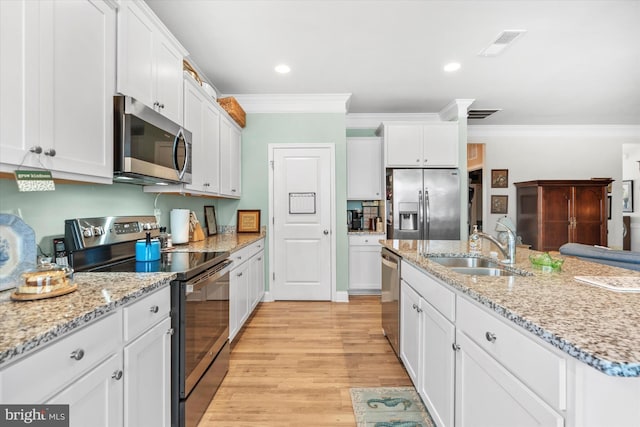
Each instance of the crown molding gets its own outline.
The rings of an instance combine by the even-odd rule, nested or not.
[[[337,93],[335,94],[228,94],[222,95],[222,97],[233,96],[243,108],[246,113],[347,113],[351,95],[350,93]]]
[[[349,113],[346,117],[346,128],[351,129],[377,129],[383,121],[440,121],[439,113]]]
[[[467,129],[468,138],[500,136],[534,136],[547,137],[552,136],[575,137],[625,137],[629,138],[640,139],[640,125],[534,125],[530,126],[526,125],[469,125]]]
[[[465,118],[466,120],[468,110],[471,105],[476,99],[455,99],[442,109],[438,113],[442,121],[455,121],[461,118]]]

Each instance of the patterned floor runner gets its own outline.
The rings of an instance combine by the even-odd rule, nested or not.
[[[436,427],[413,387],[381,387],[377,388],[350,388],[353,408],[358,427]]]

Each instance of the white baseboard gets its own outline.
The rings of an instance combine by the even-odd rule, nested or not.
[[[337,291],[336,296],[336,298],[332,301],[335,302],[349,302],[349,293],[346,291]],[[265,293],[262,299],[260,300],[263,302],[274,302],[275,300],[272,295],[269,291],[265,291]]]
[[[337,291],[333,302],[349,302],[349,293],[346,291]]]

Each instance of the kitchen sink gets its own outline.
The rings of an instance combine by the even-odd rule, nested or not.
[[[451,270],[452,271],[463,274],[472,275],[500,276],[513,276],[518,274],[501,268],[485,267],[452,267]]]
[[[435,262],[449,268],[451,271],[462,274],[472,275],[495,276],[523,276],[530,274],[526,272],[513,271],[505,268],[496,261],[488,260],[483,258],[473,257],[468,257],[435,256],[426,258],[429,260]]]
[[[481,258],[473,257],[428,257],[427,259],[447,267],[460,268],[488,268],[499,269],[500,265],[496,262]]]

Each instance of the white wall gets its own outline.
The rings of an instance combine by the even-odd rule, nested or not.
[[[623,180],[632,180],[633,184],[634,212],[630,213],[626,212],[623,214],[631,217],[631,250],[636,251],[640,251],[640,144],[623,144],[622,174]]]
[[[513,183],[517,182],[542,179],[589,179],[595,177],[610,177],[614,179],[612,194],[612,218],[608,226],[609,230],[608,243],[610,247],[622,248],[622,209],[621,192],[623,144],[640,144],[640,126],[491,126],[469,125],[468,143],[484,143],[486,148],[483,175],[484,214],[483,219],[484,231],[495,235],[495,223],[501,215],[490,213],[490,195],[509,195],[507,217],[516,222],[516,190]],[[490,189],[490,179],[491,169],[509,169],[509,186],[505,189]]]

